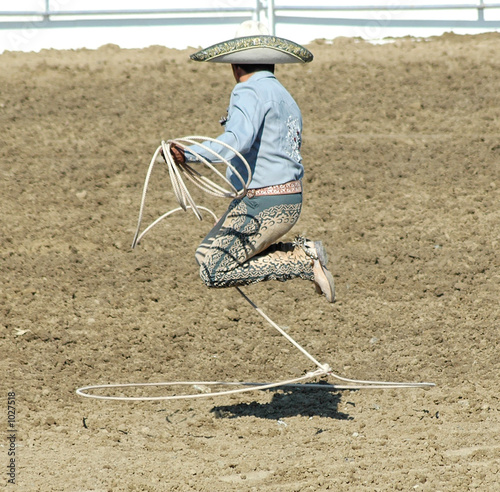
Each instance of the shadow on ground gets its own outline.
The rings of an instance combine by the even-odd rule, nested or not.
[[[260,403],[256,401],[249,403],[239,403],[232,405],[217,406],[212,408],[211,412],[218,418],[237,418],[247,416],[273,420],[297,416],[304,416],[311,417],[316,416],[340,420],[353,420],[349,415],[338,410],[338,406],[341,399],[341,393],[332,393],[329,389],[325,389],[317,388],[291,388],[276,390],[271,401],[266,403]]]

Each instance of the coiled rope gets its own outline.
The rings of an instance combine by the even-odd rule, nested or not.
[[[222,141],[200,136],[189,136],[183,138],[161,142],[154,154],[149,166],[143,189],[137,227],[132,244],[133,249],[148,232],[162,220],[177,211],[191,209],[199,220],[204,220],[200,210],[208,211],[216,221],[216,215],[209,209],[196,205],[182,178],[183,174],[200,189],[214,196],[233,199],[245,196],[252,177],[250,166],[241,154]],[[280,387],[295,387],[334,390],[344,390],[406,388],[428,388],[436,385],[428,382],[392,382],[348,379],[335,374],[328,364],[321,364],[257,306],[239,287],[235,287],[245,300],[274,328],[314,364],[317,369],[297,378],[271,383],[204,381],[189,381],[146,383],[125,383],[84,386],[76,390],[77,394],[84,397],[106,400],[143,401],[189,399],[219,396]],[[180,206],[162,215],[140,232],[148,187],[154,165],[160,153],[165,159],[175,196]],[[190,166],[187,162],[182,164],[176,163],[170,151],[170,146],[175,145],[185,150],[188,145],[196,144],[214,156],[214,161],[223,163],[230,168],[241,183],[242,188],[238,191],[227,178],[209,161],[202,156],[192,151],[196,158],[228,184],[229,190],[215,183]],[[93,392],[102,390],[149,387],[171,387],[173,386],[188,386],[203,392],[192,394],[179,394],[164,396],[119,396],[97,394]],[[212,149],[199,142],[214,141],[227,148],[240,158],[246,168],[248,177],[246,181],[232,164]],[[326,383],[306,384],[300,382],[323,376],[329,376],[348,384],[343,385]],[[240,388],[213,392],[206,389],[211,386],[241,386]]]
[[[136,246],[148,231],[162,220],[175,212],[191,208],[199,221],[204,220],[199,209],[207,211],[216,219],[215,214],[207,208],[196,205],[182,178],[181,172],[198,187],[209,194],[222,198],[240,198],[245,196],[252,177],[252,171],[246,159],[237,151],[224,142],[208,137],[188,136],[183,138],[161,142],[160,146],[156,150],[152,158],[147,172],[142,194],[138,222],[135,235],[132,244],[132,249]],[[180,207],[165,213],[157,219],[140,234],[140,230],[150,177],[155,163],[161,152],[165,160],[175,196]],[[188,162],[180,164],[175,162],[170,150],[172,144],[185,150],[187,144],[195,144],[214,155],[215,160],[223,163],[232,170],[242,186],[241,190],[237,190],[231,182],[209,161],[199,154],[191,150],[190,152],[229,186],[228,190],[215,183],[190,166]],[[216,142],[232,151],[243,163],[247,171],[247,179],[246,182],[236,168],[229,162],[212,149],[203,144],[204,141]]]

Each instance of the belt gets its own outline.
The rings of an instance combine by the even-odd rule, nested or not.
[[[247,190],[247,197],[252,198],[260,196],[277,195],[284,195],[300,193],[302,192],[302,185],[300,180],[295,180],[283,184],[275,185],[270,186],[261,188],[256,188]]]

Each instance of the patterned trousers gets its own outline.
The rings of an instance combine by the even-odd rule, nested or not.
[[[308,280],[314,280],[311,258],[306,255],[303,248],[292,243],[275,242],[289,231],[298,220],[302,205],[302,193],[288,195],[266,196],[233,200],[226,212],[204,239],[196,252],[196,259],[200,267],[200,277],[208,287],[226,287],[244,285],[269,280],[285,281],[297,277]]]

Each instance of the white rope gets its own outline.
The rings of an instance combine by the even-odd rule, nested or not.
[[[239,287],[235,287],[247,301],[263,318],[307,357],[318,366],[319,370],[322,374],[332,376],[342,381],[352,383],[358,385],[355,387],[351,386],[341,388],[344,389],[359,389],[367,386],[360,386],[363,385],[370,385],[370,387],[384,388],[391,387],[423,387],[434,386],[434,383],[389,382],[383,381],[357,380],[344,378],[332,372],[331,367],[327,364],[321,364],[289,335],[273,321],[259,308],[243,293]]]
[[[326,374],[330,369],[328,365],[324,365],[320,363],[310,354],[302,347],[289,335],[271,319],[259,308],[244,294],[240,288],[236,286],[235,288],[260,315],[283,336],[289,341],[316,365],[321,370]]]
[[[85,386],[77,389],[76,394],[85,397],[106,400],[137,401],[170,400],[200,398],[233,394],[279,387],[314,388],[336,390],[382,389],[397,388],[426,388],[435,386],[435,383],[419,382],[392,382],[348,379],[333,373],[329,365],[320,363],[246,296],[239,287],[235,287],[247,302],[276,330],[318,367],[316,371],[309,372],[301,377],[273,383],[225,382],[208,381],[196,382],[123,383]],[[213,150],[203,144],[197,143],[200,147],[213,154],[216,160],[220,160],[230,168],[240,181],[242,189],[238,191],[208,160],[193,151],[195,156],[228,184],[231,190],[226,190],[199,173],[186,163],[177,165],[170,152],[170,145],[174,144],[185,149],[187,144],[196,144],[198,140],[205,141],[216,141],[206,137],[191,136],[165,142],[163,141],[154,154],[148,169],[143,190],[137,227],[132,245],[133,249],[147,233],[162,220],[175,212],[191,208],[199,220],[203,220],[199,209],[209,212],[216,221],[216,215],[209,209],[196,205],[182,179],[182,173],[201,189],[215,196],[234,198],[242,197],[246,194],[252,175],[250,167],[242,155],[223,142],[217,140],[218,143],[226,147],[241,159],[247,169],[248,177],[246,182],[232,165]],[[148,185],[154,164],[161,150],[166,161],[175,195],[180,207],[163,214],[152,223],[140,234],[140,230]],[[148,387],[185,386],[217,386],[245,386],[241,388],[223,391],[179,395],[135,397],[131,396],[116,396],[95,394],[91,392],[102,390]],[[323,376],[329,376],[350,384],[346,385],[324,384],[297,384],[302,381]]]
[[[240,198],[245,196],[252,177],[252,171],[246,159],[237,151],[224,142],[209,137],[189,136],[183,138],[161,142],[161,144],[156,150],[150,163],[146,176],[142,194],[138,222],[132,245],[133,250],[147,231],[140,235],[140,230],[149,182],[156,161],[161,151],[166,162],[175,196],[179,204],[184,211],[191,207],[199,221],[203,220],[200,209],[213,213],[204,207],[198,207],[194,202],[182,178],[182,173],[198,187],[204,191],[214,196],[224,198]],[[230,187],[229,191],[204,176],[186,162],[182,164],[176,163],[170,151],[170,146],[173,144],[185,150],[188,144],[196,144],[213,155],[215,162],[221,162],[228,166],[241,184],[241,189],[237,190],[231,182],[208,160],[199,154],[191,150],[190,151],[196,158],[212,171]],[[243,163],[248,173],[246,182],[236,168],[227,160],[214,150],[201,143],[207,141],[215,142],[233,152]],[[149,226],[148,230],[173,212],[171,211],[163,215]]]
[[[350,381],[328,372],[318,370],[304,375],[304,376],[288,380],[272,383],[229,382],[213,381],[162,382],[154,383],[129,383],[94,385],[82,387],[76,390],[77,394],[83,397],[105,400],[134,401],[151,401],[174,400],[214,397],[274,388],[320,389],[333,391],[343,390],[411,388],[418,388],[433,387],[434,383],[378,383],[371,381],[364,384],[338,385],[325,383],[309,384],[297,383],[325,375],[331,375],[345,381]],[[88,393],[88,391],[148,387],[165,387],[167,386],[190,386],[196,389],[204,391],[203,393],[174,395],[168,396],[142,396],[138,397],[101,395]],[[245,386],[247,387],[232,390],[213,392],[204,390],[208,386]]]
[[[75,392],[81,396],[99,399],[110,400],[123,400],[142,401],[165,400],[200,398],[233,394],[251,391],[268,389],[270,388],[289,385],[321,375],[319,370],[313,373],[308,373],[301,377],[285,381],[272,383],[225,382],[209,381],[171,382],[149,383],[135,383],[113,384],[88,386],[77,389]],[[93,391],[101,389],[144,387],[179,386],[194,386],[192,387],[214,386],[215,385],[235,386],[240,385],[249,387],[232,390],[215,392],[192,394],[150,397],[130,397],[88,394],[87,391]]]

